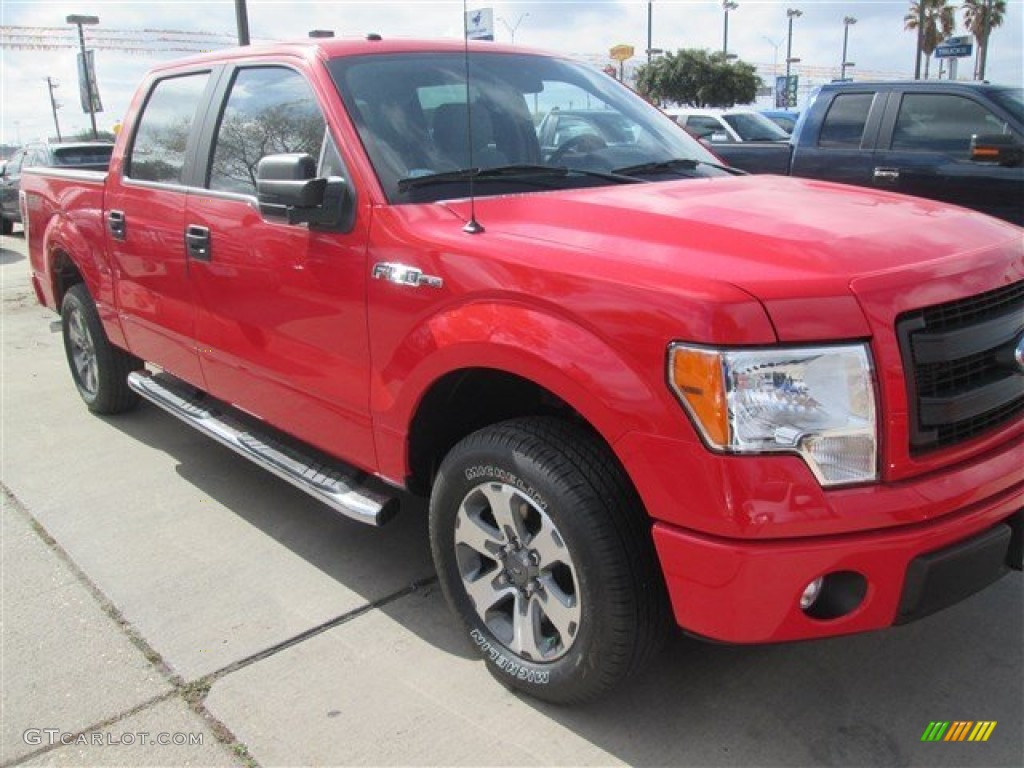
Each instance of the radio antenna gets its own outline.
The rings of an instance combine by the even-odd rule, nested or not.
[[[468,234],[479,234],[485,231],[476,219],[475,212],[475,183],[474,146],[472,128],[471,105],[470,74],[468,27],[469,17],[467,7],[467,0],[463,0],[464,55],[465,75],[466,119],[468,149],[469,173],[468,177],[470,205],[470,217],[462,230]]]

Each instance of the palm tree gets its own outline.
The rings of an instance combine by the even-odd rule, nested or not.
[[[987,60],[989,37],[992,29],[1001,26],[1004,20],[1007,4],[1005,0],[965,0],[962,7],[966,28],[976,37],[978,48],[975,70],[975,79],[984,80]]]
[[[956,27],[955,8],[948,6],[948,0],[921,0],[911,3],[909,12],[905,16],[905,30],[918,30],[918,65],[915,70],[918,74],[920,70],[919,64],[921,55],[925,55],[925,79],[928,79],[930,59],[935,49],[941,42],[952,34]]]

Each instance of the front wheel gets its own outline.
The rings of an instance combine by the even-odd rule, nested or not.
[[[642,505],[624,474],[606,448],[590,433],[565,421],[529,417],[499,424],[470,435],[453,448],[440,467],[430,505],[431,546],[443,593],[491,671],[503,684],[551,702],[576,702],[593,698],[629,676],[656,650],[666,633],[666,602]]]
[[[65,295],[61,307],[63,338],[66,355],[76,388],[89,409],[95,413],[112,414],[123,412],[133,408],[138,402],[138,395],[128,387],[127,374],[143,367],[142,360],[111,344],[106,335],[96,307],[84,284],[79,283],[69,288]]]

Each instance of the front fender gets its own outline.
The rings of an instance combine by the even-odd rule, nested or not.
[[[611,445],[628,431],[661,432],[667,419],[688,430],[688,424],[663,383],[663,359],[643,363],[643,358],[631,359],[590,330],[568,319],[535,307],[491,301],[462,305],[428,318],[403,340],[386,365],[377,371],[371,391],[371,407],[377,427],[379,463],[384,477],[401,478],[408,474],[406,434],[420,402],[436,381],[454,370],[486,368],[513,374],[548,390],[576,410]]]

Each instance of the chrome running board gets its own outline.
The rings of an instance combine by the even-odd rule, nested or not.
[[[249,424],[228,405],[216,400],[167,374],[152,374],[146,370],[129,373],[128,384],[139,395],[193,427],[307,493],[345,516],[363,523],[380,526],[394,516],[399,506],[398,498],[388,494],[385,489],[377,490],[367,485],[368,476],[342,464],[328,463],[289,445]]]

